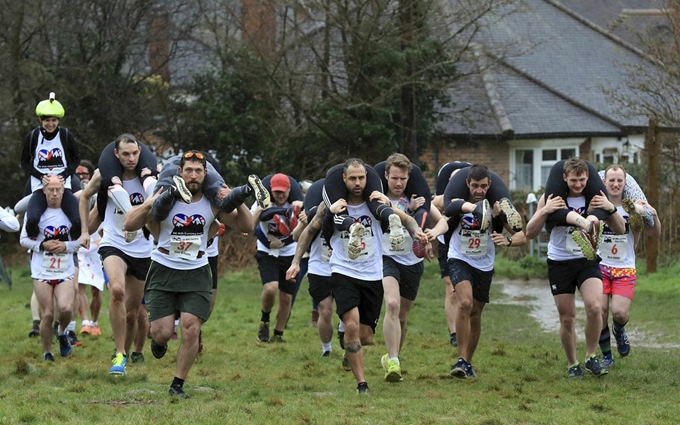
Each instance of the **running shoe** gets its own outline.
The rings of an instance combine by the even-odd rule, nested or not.
[[[403,248],[404,238],[404,229],[401,220],[397,214],[391,214],[389,217],[389,226],[390,234],[389,238],[392,251],[398,251]]]
[[[143,353],[139,352],[132,352],[130,358],[132,363],[144,363],[144,357]]]
[[[177,175],[173,177],[174,186],[176,190],[176,196],[183,202],[187,204],[191,204],[193,199],[193,195],[188,189],[184,180],[181,176]]]
[[[124,231],[124,239],[126,243],[130,243],[134,241],[137,237],[138,233],[138,231],[134,230],[136,231]]]
[[[489,203],[487,199],[483,199],[483,200],[476,203],[476,207],[472,213],[482,232],[486,231],[488,229],[490,222],[490,215],[491,211]]]
[[[593,355],[586,361],[585,368],[588,372],[592,373],[594,376],[599,377],[608,374],[608,370],[600,363],[596,355]]]
[[[151,351],[153,355],[156,359],[160,359],[163,358],[166,353],[168,348],[167,344],[162,345],[158,344],[152,339],[151,344]]]
[[[642,216],[638,213],[635,207],[634,201],[628,198],[624,198],[622,201],[622,206],[624,210],[629,214],[628,222],[632,230],[636,232],[642,232],[644,224]]]
[[[72,347],[70,343],[66,334],[63,334],[58,336],[60,354],[62,357],[66,357],[70,355],[72,352]]]
[[[270,196],[268,190],[266,189],[257,175],[252,174],[248,178],[248,183],[257,202],[259,206],[263,209],[268,208],[271,204]]]
[[[575,365],[568,368],[568,377],[571,378],[581,378],[585,375],[584,374],[583,370],[580,364],[580,363]]]
[[[91,331],[90,335],[93,336],[100,336],[101,334],[101,330],[98,324],[93,324],[91,327]]]
[[[452,366],[451,372],[451,376],[462,379],[466,379],[468,376],[467,377],[467,372],[469,364],[464,359],[460,358],[459,358],[457,363],[456,364]]]
[[[269,322],[261,322],[259,326],[257,339],[261,342],[269,342],[270,338],[269,329]]]
[[[328,351],[324,351],[322,354],[322,357],[330,357],[331,353],[331,352],[329,349]]]
[[[585,230],[581,229],[575,229],[571,234],[573,239],[580,248],[584,257],[589,260],[596,260],[597,256],[597,252],[594,248],[589,235]]]
[[[357,222],[357,223],[352,224],[349,231],[350,235],[347,248],[347,254],[349,259],[353,260],[359,257],[362,250],[362,239],[364,235],[365,229],[362,224]]]
[[[366,394],[369,392],[369,388],[366,382],[362,382],[357,384],[357,393],[360,394]]]
[[[269,342],[272,343],[285,343],[286,341],[287,340],[283,339],[282,335],[277,335],[275,334],[270,340]]]
[[[184,392],[183,388],[179,386],[171,386],[169,390],[169,394],[172,396],[187,399],[191,397],[188,394]]]
[[[629,340],[626,333],[625,328],[622,328],[620,332],[613,332],[615,339],[617,343],[617,349],[621,357],[627,357],[630,353],[630,345]]]
[[[79,347],[83,345],[81,341],[78,340],[76,335],[74,331],[68,331],[67,334],[68,339],[71,346]]]
[[[457,335],[456,333],[452,333],[450,336],[450,345],[453,347],[457,347]]]
[[[43,361],[49,361],[54,362],[55,360],[54,355],[50,352],[46,352],[48,353],[44,353],[43,357]]]
[[[501,210],[505,215],[507,223],[512,227],[515,232],[519,232],[523,230],[523,221],[521,216],[517,210],[514,207],[511,201],[507,198],[502,198],[499,203]]]
[[[388,360],[385,376],[385,382],[398,382],[402,381],[402,375],[400,365],[396,359]]]
[[[34,320],[33,322],[32,329],[29,331],[28,336],[31,337],[36,337],[40,336],[40,320]]]
[[[83,325],[81,328],[81,330],[79,332],[80,335],[91,335],[92,331],[92,326],[88,325]]]
[[[472,365],[470,364],[468,364],[466,370],[466,378],[477,378],[477,376],[473,369]]]
[[[601,364],[605,369],[609,369],[613,366],[614,360],[612,353],[604,355],[603,354]]]
[[[121,353],[117,353],[115,357],[112,361],[112,366],[110,369],[110,374],[115,375],[125,375],[126,364],[127,362],[127,357]]]

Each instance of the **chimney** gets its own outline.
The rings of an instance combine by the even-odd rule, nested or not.
[[[275,50],[276,11],[275,6],[275,0],[242,0],[242,39],[243,43],[255,48],[262,54],[272,54]]]
[[[169,29],[170,21],[167,12],[160,10],[155,10],[151,15],[149,27],[149,62],[153,75],[159,75],[165,83],[170,83],[169,54]]]

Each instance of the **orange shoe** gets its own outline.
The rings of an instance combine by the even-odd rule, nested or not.
[[[92,327],[89,325],[84,325],[86,326],[82,326],[80,331],[79,332],[80,335],[84,335],[83,334],[87,335],[91,335],[92,333]]]
[[[99,326],[97,325],[94,325],[90,326],[91,331],[90,334],[92,336],[99,336],[101,335],[101,331]]]

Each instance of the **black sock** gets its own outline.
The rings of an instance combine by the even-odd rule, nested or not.
[[[184,379],[179,379],[181,378],[174,377],[173,381],[171,385],[173,387],[177,387],[182,388],[184,383]]]
[[[270,320],[270,313],[272,312],[267,312],[261,311],[261,321],[265,323],[268,323]]]

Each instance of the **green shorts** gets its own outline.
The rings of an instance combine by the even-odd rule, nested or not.
[[[178,270],[166,267],[152,260],[146,280],[145,299],[150,321],[152,321],[173,315],[177,312],[185,312],[195,315],[204,321],[208,319],[212,294],[212,273],[209,265],[191,270]]]

